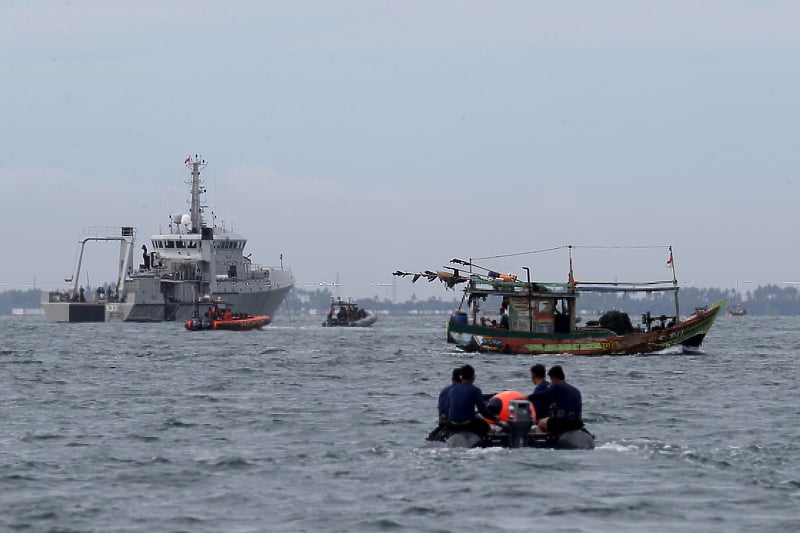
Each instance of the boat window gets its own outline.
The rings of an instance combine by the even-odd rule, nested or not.
[[[173,248],[174,248],[174,241],[166,241],[166,248],[170,249]]]
[[[541,313],[552,314],[554,311],[554,301],[552,300],[544,300],[539,303],[541,303],[540,310]]]
[[[183,241],[182,240],[178,240],[177,242],[176,240],[176,247],[179,248],[184,248],[185,246]]]
[[[192,249],[197,248],[197,241],[192,240],[192,241],[187,242],[187,247]]]

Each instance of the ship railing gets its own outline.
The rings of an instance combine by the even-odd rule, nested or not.
[[[97,239],[127,237],[134,238],[136,232],[135,228],[128,226],[122,227],[118,226],[112,227],[83,227],[81,231],[81,238],[93,238]]]
[[[251,272],[252,271],[262,271],[279,270],[283,270],[283,268],[279,266],[272,266],[257,264],[251,264],[249,268]]]

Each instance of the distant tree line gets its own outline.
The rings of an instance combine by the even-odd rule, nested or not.
[[[800,291],[794,286],[781,286],[773,284],[759,287],[743,295],[732,289],[726,290],[715,288],[681,288],[679,292],[680,311],[683,316],[690,314],[696,307],[707,306],[725,297],[729,298],[728,307],[739,304],[746,310],[748,315],[777,316],[800,316]],[[648,311],[654,314],[673,314],[675,306],[672,292],[655,292],[651,293],[583,293],[579,298],[579,310],[585,310],[594,315],[598,315],[605,311],[615,309],[627,312],[632,318]],[[448,292],[442,297],[431,297],[425,300],[417,299],[415,295],[405,302],[393,302],[387,298],[375,297],[354,299],[362,308],[378,311],[387,311],[393,314],[404,314],[413,310],[421,312],[447,312],[456,309],[461,299],[461,292]],[[285,299],[285,305],[290,313],[296,314],[313,309],[323,313],[329,308],[333,295],[329,288],[307,290],[295,287]],[[0,315],[9,315],[13,308],[40,308],[40,290],[32,289],[0,292]]]
[[[34,289],[29,290],[12,290],[0,292],[0,315],[10,315],[13,308],[23,308],[27,309],[38,308],[41,306],[40,301],[41,291]]]
[[[684,287],[679,290],[680,313],[684,316],[692,313],[696,308],[710,305],[724,298],[728,298],[727,308],[739,304],[751,315],[778,316],[800,316],[800,291],[792,286],[767,285],[742,294],[732,289]],[[653,314],[674,314],[675,302],[673,293],[669,291],[646,293],[582,293],[578,301],[579,309],[598,316],[605,311],[615,309],[624,311],[633,317],[649,311]],[[354,299],[361,307],[377,311],[387,311],[393,314],[402,314],[414,310],[422,312],[440,311],[445,312],[454,310],[461,301],[461,292],[447,292],[444,297],[431,297],[426,300],[417,299],[413,294],[409,301],[393,303],[389,298],[382,299],[378,297]],[[327,310],[334,296],[328,288],[309,290],[295,288],[286,299],[286,305],[291,313],[299,313],[304,310],[315,309],[319,312]]]

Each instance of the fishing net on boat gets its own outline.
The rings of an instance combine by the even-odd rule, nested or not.
[[[617,310],[613,310],[607,312],[600,317],[599,321],[601,326],[611,330],[618,334],[625,334],[633,332],[633,327],[628,314]]]

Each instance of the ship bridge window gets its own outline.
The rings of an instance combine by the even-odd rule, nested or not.
[[[186,242],[187,248],[193,249],[196,249],[197,247],[197,241],[193,240],[191,241]]]
[[[175,247],[175,242],[173,241],[166,241],[166,248],[170,249]]]
[[[176,248],[185,248],[185,245],[183,241],[181,240],[177,240],[175,244],[176,244]]]

